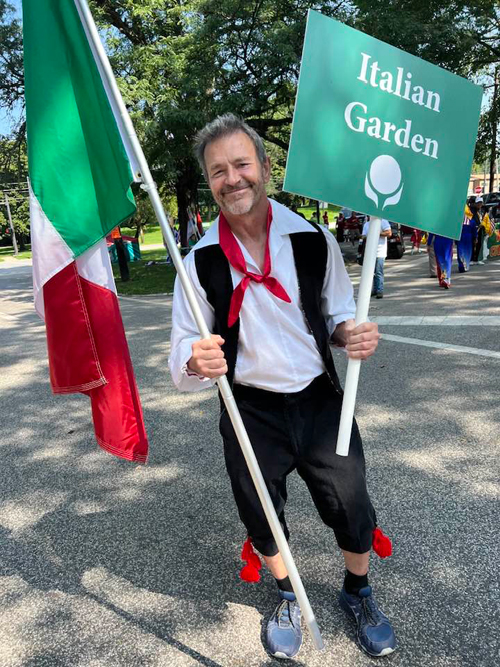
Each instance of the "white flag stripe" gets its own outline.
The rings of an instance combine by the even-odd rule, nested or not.
[[[104,238],[89,249],[76,259],[78,274],[83,278],[91,282],[116,293],[116,288],[108,249],[106,239]]]
[[[30,218],[33,276],[34,301],[36,312],[44,320],[43,286],[54,276],[71,263],[74,259],[73,253],[42,210],[41,206],[29,185],[29,194]]]

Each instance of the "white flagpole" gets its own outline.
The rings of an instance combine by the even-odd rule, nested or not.
[[[358,294],[355,322],[356,326],[367,321],[378,245],[381,227],[381,218],[372,218],[369,225],[369,229],[366,241],[362,270]],[[359,377],[361,363],[361,359],[349,359],[348,364],[336,451],[337,455],[348,456]]]
[[[101,75],[105,77],[105,81],[108,92],[113,98],[113,107],[119,111],[122,125],[128,135],[128,147],[132,152],[139,167],[142,186],[148,194],[168,247],[169,251],[202,338],[210,339],[210,333],[202,314],[193,288],[184,266],[154,181],[131,120],[120,93],[111,67],[86,0],[74,0],[78,9],[94,55],[98,58]],[[219,378],[217,383],[225,404],[258,494],[275,540],[288,572],[295,593],[316,648],[321,651],[324,647],[319,628],[282,529],[238,409],[226,376]]]

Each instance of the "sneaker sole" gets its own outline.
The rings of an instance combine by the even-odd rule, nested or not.
[[[302,647],[303,639],[302,639],[300,644],[296,652],[291,656],[289,656],[284,653],[280,651],[273,653],[272,652],[268,650],[268,653],[274,657],[279,659],[282,660],[292,660],[297,656],[300,651],[301,647]]]
[[[298,654],[296,654],[293,656],[288,656],[285,654],[280,652],[276,652],[278,653],[270,654],[275,658],[285,660],[291,660]]]
[[[357,642],[361,649],[368,655],[375,658],[382,657],[392,654],[392,653],[397,649],[388,647],[382,650],[383,651],[377,654],[369,652],[360,642],[357,638]]]

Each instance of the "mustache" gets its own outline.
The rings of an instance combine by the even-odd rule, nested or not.
[[[250,183],[243,181],[241,184],[235,187],[228,187],[224,188],[221,192],[222,195],[233,193],[244,189],[248,187],[251,187]]]

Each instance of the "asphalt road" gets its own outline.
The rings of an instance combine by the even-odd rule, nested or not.
[[[88,399],[83,396],[52,396],[49,388],[44,331],[31,306],[29,265],[11,262],[0,263],[0,395],[2,474],[0,478],[0,667],[271,667],[280,663],[266,655],[261,643],[261,626],[276,603],[275,585],[267,574],[257,586],[239,581],[239,553],[244,537],[225,474],[217,425],[218,402],[214,391],[188,395],[175,392],[168,374],[170,298],[122,299],[121,304],[151,443],[150,463],[144,468],[120,461],[98,449],[93,437]],[[452,289],[445,293],[428,276],[426,256],[406,256],[400,261],[387,262],[385,299],[373,302],[371,316],[380,319],[383,338],[376,355],[362,366],[357,417],[364,439],[370,489],[381,527],[394,539],[394,557],[383,561],[372,558],[371,580],[381,606],[394,622],[399,642],[398,651],[381,662],[394,667],[494,667],[500,664],[499,517],[499,445],[500,409],[499,390],[500,260],[472,270],[467,276],[454,275]],[[303,482],[292,474],[288,512],[292,550],[326,643],[325,652],[316,653],[307,634],[297,665],[311,667],[363,667],[374,663],[355,646],[353,627],[336,603],[343,573],[342,562],[330,531],[320,523]],[[345,374],[345,357],[338,351],[336,361],[341,377]],[[360,267],[349,267],[355,283]]]

